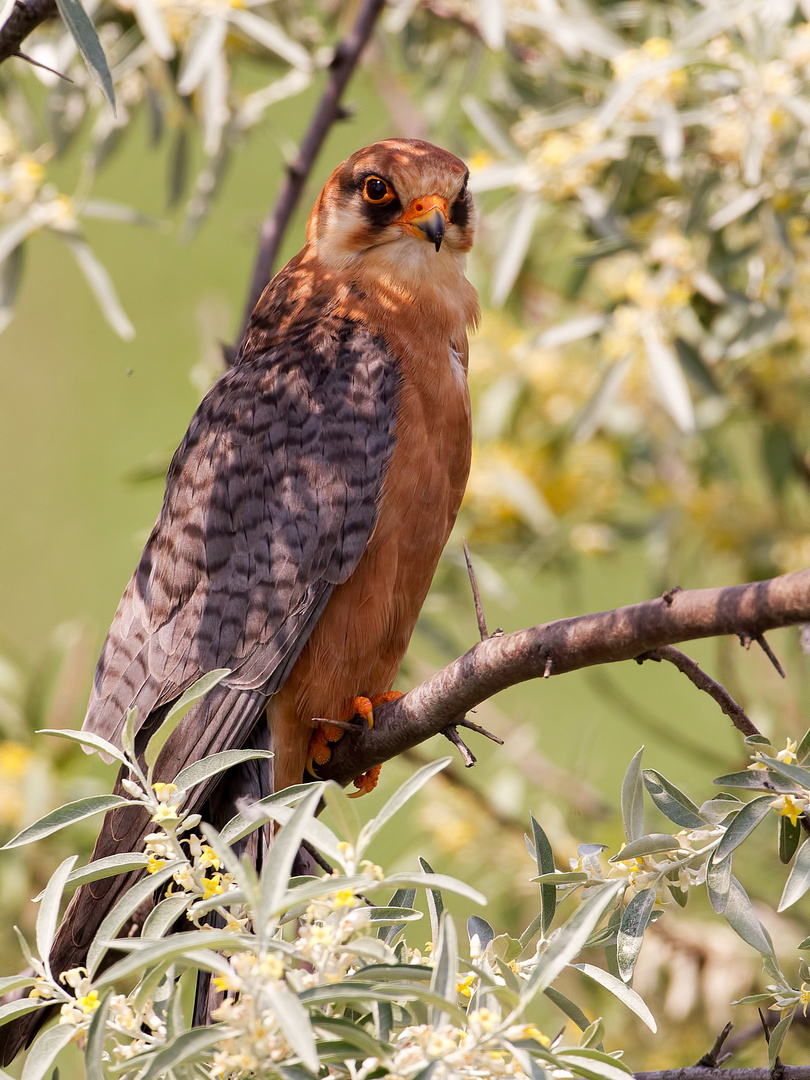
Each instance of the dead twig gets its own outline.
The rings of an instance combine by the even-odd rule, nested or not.
[[[474,602],[480,637],[482,641],[489,637],[476,577],[471,558],[470,552],[465,538],[463,538],[462,543],[468,574],[473,595]]]
[[[754,639],[760,646],[782,679],[786,679],[786,674],[779,661],[763,634],[757,634]]]
[[[739,704],[735,701],[724,687],[704,672],[696,662],[674,646],[667,645],[637,658],[639,663],[645,660],[668,661],[689,678],[696,687],[710,695],[719,705],[722,711],[729,716],[737,729],[745,736],[761,734]]]
[[[729,1053],[723,1054],[722,1051],[725,1043],[733,1028],[733,1024],[728,1022],[720,1033],[711,1049],[705,1054],[701,1058],[695,1065],[705,1068],[716,1068],[724,1061],[733,1056]]]
[[[28,62],[33,62],[28,58],[20,53],[20,47],[25,38],[43,22],[56,16],[57,10],[55,0],[17,0],[9,17],[0,30],[0,63],[10,57],[17,56]]]
[[[455,725],[450,725],[443,729],[441,733],[446,738],[457,748],[464,762],[465,768],[469,768],[476,764],[477,759],[469,748],[461,738]]]
[[[282,239],[322,145],[334,123],[346,116],[340,104],[340,98],[359,60],[385,4],[385,0],[363,0],[349,34],[336,46],[327,83],[295,159],[288,164],[285,177],[273,210],[263,224],[260,232],[258,248],[238,341],[233,351],[234,355],[247,326],[251,314],[264,288],[272,276]]]

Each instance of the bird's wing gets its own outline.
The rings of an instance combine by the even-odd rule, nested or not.
[[[152,712],[171,702],[206,671],[228,667],[227,689],[272,693],[282,684],[336,584],[346,580],[357,565],[373,529],[386,466],[393,449],[398,387],[397,367],[383,340],[348,320],[324,317],[310,322],[263,354],[244,359],[223,376],[202,402],[169,469],[164,505],[138,565],[119,605],[98,665],[84,727],[116,743],[129,709],[137,706],[139,726]],[[220,745],[239,746],[246,733],[231,738],[219,736]]]

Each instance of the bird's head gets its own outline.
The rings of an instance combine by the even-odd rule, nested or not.
[[[362,149],[343,162],[329,178],[308,221],[307,240],[324,266],[337,272],[363,268],[391,278],[419,280],[447,274],[454,262],[462,270],[465,255],[473,243],[475,211],[467,185],[469,170],[459,158],[436,146],[420,140],[390,139]]]

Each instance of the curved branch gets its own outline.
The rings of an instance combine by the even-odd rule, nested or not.
[[[731,634],[755,638],[769,630],[810,621],[810,569],[764,581],[723,588],[678,591],[658,599],[595,614],[569,618],[511,633],[491,636],[401,698],[376,709],[374,728],[349,734],[334,745],[331,761],[319,769],[319,774],[346,785],[352,778],[437,734],[474,707],[509,686],[546,675],[557,675],[591,666],[630,660],[678,642]]]
[[[327,84],[296,157],[287,167],[286,174],[272,213],[267,217],[261,228],[258,249],[239,338],[243,336],[250,316],[264,288],[272,276],[275,262],[286,228],[303,191],[307,179],[322,145],[333,124],[344,116],[340,103],[340,98],[358,62],[375,24],[385,5],[385,0],[363,0],[351,31],[336,47]]]
[[[12,56],[19,55],[21,45],[25,38],[44,21],[55,16],[57,12],[55,0],[17,0],[10,16],[0,30],[0,63]]]

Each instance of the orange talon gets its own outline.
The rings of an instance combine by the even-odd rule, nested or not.
[[[329,744],[338,741],[343,735],[344,730],[326,722],[320,722],[310,740],[306,768],[308,773],[318,778],[315,766],[327,764],[332,754]],[[348,715],[361,717],[367,723],[369,730],[374,726],[373,708],[404,696],[400,691],[388,691],[371,697],[359,696],[352,698],[349,704]],[[354,783],[359,790],[348,797],[356,798],[373,790],[377,783],[382,766],[376,766],[355,779]]]
[[[354,779],[353,783],[359,790],[350,794],[348,798],[357,798],[372,791],[376,787],[382,766],[377,765]]]
[[[350,706],[353,715],[357,715],[365,720],[369,729],[373,728],[374,719],[373,716],[373,704],[372,700],[364,696],[357,696],[352,699]]]
[[[320,723],[309,741],[306,771],[313,776],[319,778],[314,766],[326,764],[331,756],[331,750],[329,744],[338,741],[343,735],[343,729],[327,723]]]

